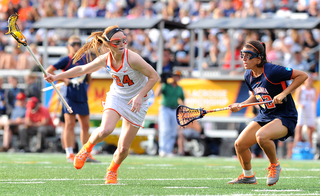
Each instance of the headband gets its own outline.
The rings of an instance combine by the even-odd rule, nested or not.
[[[111,37],[116,33],[120,31],[123,31],[119,28],[115,28],[111,30],[106,34],[108,35],[104,34],[103,34],[107,41],[108,42],[110,42]]]
[[[255,47],[251,44],[249,43],[246,44],[249,45],[255,49],[257,52],[258,50],[259,55],[260,53],[260,51]]]

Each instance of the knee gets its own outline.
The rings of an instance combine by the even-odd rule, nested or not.
[[[113,129],[108,127],[100,127],[98,128],[99,130],[98,136],[101,138],[104,137],[102,138],[106,137],[112,133]]]
[[[265,135],[265,134],[258,132],[256,134],[256,139],[258,144],[261,146],[261,144],[265,143],[268,139]]]
[[[65,122],[65,126],[66,130],[73,129],[74,129],[76,123],[74,122]]]
[[[241,151],[242,151],[246,149],[240,140],[237,139],[234,144],[234,146],[237,152],[238,150],[238,152]]]
[[[117,151],[118,149],[118,153],[121,155],[126,154],[129,152],[129,147],[121,145],[119,145]]]

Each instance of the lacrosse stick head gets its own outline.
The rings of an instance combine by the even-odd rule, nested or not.
[[[201,108],[196,109],[190,108],[186,106],[182,105],[179,105],[176,110],[176,117],[178,125],[182,126],[182,127],[187,125],[194,121],[195,120],[202,118],[206,113],[206,110],[205,110]]]
[[[19,48],[21,44],[25,46],[27,46],[27,42],[25,36],[24,36],[16,23],[16,22],[18,19],[18,14],[14,13],[16,14],[12,14],[8,19],[8,27],[9,31],[5,34],[9,34],[18,42],[18,46]]]

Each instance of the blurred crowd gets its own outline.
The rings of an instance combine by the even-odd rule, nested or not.
[[[24,47],[19,48],[15,47],[16,43],[9,35],[4,35],[7,31],[7,25],[6,21],[11,14],[19,13],[18,25],[41,62],[41,55],[36,52],[38,46],[42,46],[45,35],[44,29],[33,29],[32,24],[41,18],[48,17],[68,17],[89,18],[102,17],[107,18],[126,17],[130,19],[142,17],[147,18],[159,18],[187,24],[206,18],[219,18],[223,17],[236,18],[270,18],[289,17],[294,14],[300,14],[304,17],[319,17],[319,0],[216,0],[210,1],[200,0],[82,0],[6,0],[1,2],[0,27],[0,69],[31,69],[35,63]],[[201,43],[205,54],[202,62],[195,61],[195,65],[189,65],[190,59],[189,53],[190,49],[190,30],[172,30],[164,29],[163,33],[165,42],[165,48],[169,53],[162,57],[158,57],[157,44],[159,33],[157,29],[136,30],[125,30],[127,38],[127,47],[141,54],[151,65],[156,66],[157,60],[162,59],[164,64],[163,71],[170,70],[175,66],[184,67],[191,67],[196,69],[201,65],[203,69],[232,70],[231,74],[237,74],[243,72],[239,56],[241,48],[246,41],[253,39],[261,40],[266,43],[268,60],[274,63],[305,71],[318,72],[318,54],[314,48],[318,45],[320,34],[318,29],[308,30],[248,30],[240,29],[235,32],[232,38],[228,30],[214,29],[205,29],[204,43]],[[75,32],[65,29],[48,29],[48,46],[65,46],[67,39]],[[199,54],[197,36],[196,33],[195,48],[195,59]],[[235,49],[233,55],[230,47],[230,42],[234,42]],[[91,33],[81,30],[81,34],[85,38]],[[234,54],[235,58],[235,69],[230,63]]]

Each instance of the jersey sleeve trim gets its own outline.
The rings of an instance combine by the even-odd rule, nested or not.
[[[57,70],[57,68],[52,65],[48,66],[51,67],[55,70]]]
[[[290,78],[291,80],[294,72],[294,69],[292,69],[292,74]]]

